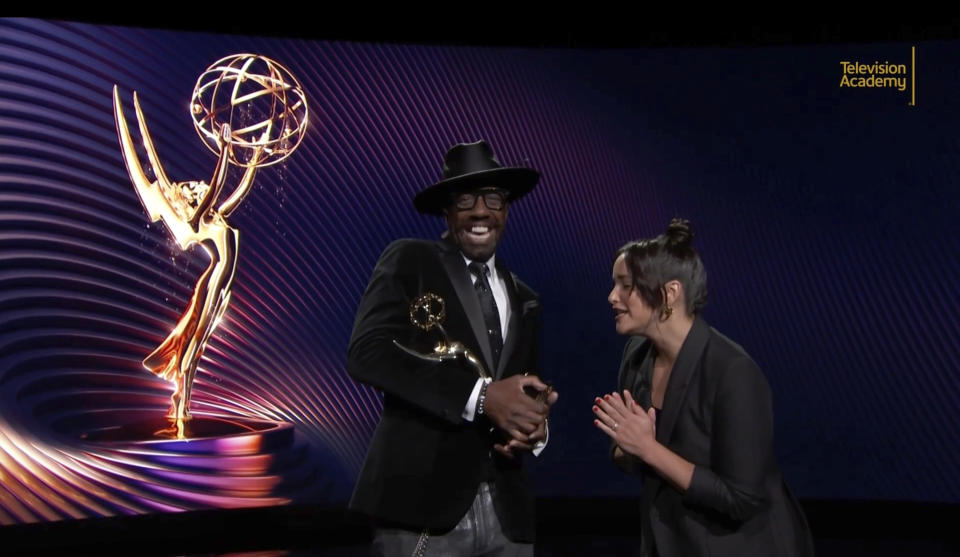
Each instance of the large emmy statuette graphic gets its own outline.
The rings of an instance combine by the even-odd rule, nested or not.
[[[412,301],[409,308],[410,321],[415,326],[425,331],[436,329],[442,337],[434,346],[433,352],[425,354],[420,353],[403,345],[396,340],[393,341],[396,346],[408,354],[423,361],[438,362],[463,359],[469,367],[475,370],[481,378],[487,379],[491,376],[481,361],[461,342],[451,340],[441,323],[446,318],[446,305],[444,299],[430,291],[421,295]]]
[[[198,244],[209,256],[210,264],[197,280],[192,297],[181,317],[164,341],[142,361],[145,367],[162,378],[175,384],[168,416],[170,427],[156,434],[181,439],[186,438],[185,428],[191,419],[190,406],[192,384],[206,344],[228,307],[238,256],[239,231],[230,224],[229,218],[250,191],[257,169],[281,162],[300,145],[307,127],[307,103],[302,87],[286,68],[264,56],[239,53],[217,61],[200,76],[193,91],[190,108],[195,127],[206,146],[219,157],[209,183],[201,181],[171,182],[164,169],[147,126],[137,93],[132,94],[142,143],[156,179],[150,180],[141,164],[124,114],[117,87],[113,89],[114,112],[119,140],[128,174],[151,222],[162,221],[182,251]],[[230,163],[246,169],[238,184],[222,202]]]

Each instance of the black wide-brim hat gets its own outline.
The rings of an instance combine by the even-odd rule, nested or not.
[[[482,187],[497,187],[507,191],[507,202],[513,202],[532,190],[539,180],[540,173],[534,169],[519,167],[505,167],[500,164],[489,145],[485,141],[481,140],[474,143],[463,143],[453,146],[445,155],[442,180],[420,191],[414,198],[414,204],[417,210],[422,213],[441,215],[446,207],[450,205],[452,194]]]

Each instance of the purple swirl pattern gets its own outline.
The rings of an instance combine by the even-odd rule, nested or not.
[[[475,137],[491,139],[504,163],[531,163],[552,156],[548,149],[569,151],[566,164],[555,166],[542,186],[547,195],[589,162],[586,150],[535,141],[523,130],[540,124],[547,129],[574,113],[541,114],[535,100],[549,93],[547,84],[523,81],[524,61],[500,67],[497,53],[379,45],[331,44],[202,36],[29,20],[4,20],[0,45],[0,105],[4,113],[0,245],[5,271],[0,275],[2,422],[2,474],[19,480],[0,487],[0,523],[213,507],[280,504],[295,499],[342,500],[351,488],[381,406],[377,395],[344,374],[344,355],[352,314],[375,256],[398,232],[436,236],[438,223],[369,200],[407,199],[439,175],[438,157],[449,144]],[[183,455],[183,447],[154,442],[125,448],[92,443],[83,436],[166,410],[170,390],[139,364],[175,321],[205,263],[198,253],[181,254],[160,225],[149,225],[125,175],[109,105],[111,84],[118,83],[124,100],[137,90],[160,155],[173,180],[207,179],[214,161],[192,135],[185,107],[192,82],[211,61],[231,52],[262,51],[288,66],[301,79],[313,111],[310,133],[289,163],[259,172],[254,191],[233,217],[241,233],[238,270],[230,308],[207,348],[195,383],[193,412],[202,415],[290,424],[290,439],[268,450],[251,441],[236,454],[212,446],[202,455]],[[546,232],[518,221],[517,234],[548,241]],[[540,122],[522,121],[527,112],[539,115]]]
[[[347,500],[381,408],[380,395],[345,375],[345,353],[357,303],[380,251],[398,236],[439,237],[444,222],[414,213],[411,197],[440,176],[443,152],[456,142],[486,139],[504,165],[531,165],[543,172],[538,188],[510,209],[509,229],[499,253],[544,299],[543,369],[562,393],[549,449],[535,465],[542,492],[557,495],[622,494],[629,486],[609,472],[604,449],[584,455],[595,433],[577,410],[612,386],[622,341],[613,334],[606,302],[612,253],[628,239],[656,235],[674,215],[692,219],[710,276],[709,322],[744,345],[768,375],[776,403],[778,450],[789,484],[800,496],[960,501],[953,451],[959,439],[960,397],[956,276],[960,276],[955,225],[959,114],[948,95],[928,84],[923,109],[905,113],[899,98],[846,94],[823,69],[854,53],[851,48],[646,51],[480,48],[294,40],[123,28],[27,19],[0,19],[0,524],[179,510]],[[285,65],[300,81],[310,104],[310,125],[299,149],[286,162],[260,170],[251,193],[231,219],[240,232],[239,261],[230,306],[200,364],[192,402],[195,414],[231,423],[259,425],[257,430],[193,444],[105,442],[94,437],[167,411],[170,389],[140,365],[177,321],[206,262],[199,252],[181,253],[161,226],[149,225],[120,159],[110,95],[116,83],[126,104],[136,90],[166,169],[173,180],[209,179],[215,160],[197,138],[187,112],[192,85],[211,62],[238,52],[260,53]],[[956,45],[922,45],[926,80],[943,79],[942,91],[956,91]],[[859,54],[897,59],[901,48],[870,46]]]

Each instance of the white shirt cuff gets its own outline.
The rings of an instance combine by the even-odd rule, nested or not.
[[[532,452],[534,456],[539,456],[540,454],[545,448],[549,440],[549,423],[547,420],[545,423],[545,435],[544,439],[536,442],[533,447]]]
[[[490,383],[491,379],[478,378],[478,379],[474,387],[463,411],[462,416],[467,422],[473,422],[475,418],[475,413],[481,388],[484,382]]]

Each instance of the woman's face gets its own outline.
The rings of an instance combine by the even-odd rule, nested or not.
[[[653,308],[646,303],[637,293],[633,285],[633,278],[629,271],[625,262],[625,255],[620,255],[613,266],[613,277],[614,285],[608,297],[615,314],[617,333],[623,335],[646,335],[655,321]]]

